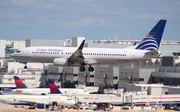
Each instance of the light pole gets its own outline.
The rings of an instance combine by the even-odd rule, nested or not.
[[[160,103],[159,101],[160,105],[159,103],[160,109],[162,106],[162,94],[160,94]]]
[[[134,76],[133,69],[134,65],[133,67],[133,62],[131,65],[132,70],[131,83],[131,92],[133,92],[133,82],[134,84],[133,80]],[[133,95],[131,95],[131,111],[133,108]]]

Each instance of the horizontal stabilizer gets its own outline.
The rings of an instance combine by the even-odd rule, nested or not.
[[[156,50],[152,50],[145,53],[146,54],[158,54],[160,53]]]

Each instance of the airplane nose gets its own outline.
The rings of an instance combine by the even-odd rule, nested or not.
[[[75,103],[75,101],[71,101],[71,105],[74,105]]]
[[[12,58],[16,56],[15,53],[13,53],[9,56]]]
[[[12,57],[14,56],[14,53],[13,53],[9,56]]]

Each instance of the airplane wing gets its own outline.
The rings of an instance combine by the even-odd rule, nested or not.
[[[75,62],[76,63],[80,63],[81,64],[85,62],[84,59],[86,58],[83,57],[82,50],[84,46],[85,40],[83,40],[81,44],[77,50],[69,57],[69,61],[73,63]]]
[[[18,93],[22,93],[22,90],[14,90],[16,91],[12,91]]]
[[[73,63],[86,64],[86,65],[89,64],[93,64],[97,63],[97,61],[93,59],[85,59],[83,55],[82,50],[84,46],[85,40],[83,40],[78,49],[70,56],[68,60],[69,60],[69,63],[70,61],[73,65]]]
[[[77,50],[70,56],[68,60],[70,61],[68,62],[75,63],[83,64],[83,63],[87,65],[88,64],[93,64],[97,63],[97,61],[93,59],[85,59],[83,55],[82,50],[83,49],[85,40],[83,40],[81,44]]]

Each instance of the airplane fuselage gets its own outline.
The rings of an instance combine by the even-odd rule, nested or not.
[[[53,63],[54,65],[61,66],[80,66],[79,70],[82,72],[86,71],[85,70],[85,65],[89,65],[88,71],[90,72],[94,71],[94,67],[90,66],[93,65],[115,65],[125,63],[132,63],[137,61],[141,61],[148,60],[152,58],[160,56],[158,50],[161,42],[164,29],[166,23],[166,19],[161,19],[152,29],[146,36],[143,40],[138,43],[134,44],[131,48],[120,49],[104,48],[84,48],[84,45],[85,41],[84,39],[78,47],[79,48],[71,47],[41,47],[29,47],[22,49],[16,53],[12,53],[11,57],[20,62],[25,63],[24,69],[27,69],[26,62],[30,62]]]
[[[147,54],[144,54],[150,50],[145,50],[127,49],[121,49],[99,48],[83,48],[83,50],[82,52],[84,57],[88,62],[90,59],[90,63],[93,64],[99,64],[97,65],[106,64],[110,64],[108,65],[114,64],[112,65],[118,64],[132,62],[142,60],[146,60],[158,56],[158,54],[145,55]],[[24,48],[18,53],[14,53],[17,55],[12,57],[20,62],[24,63],[27,62],[32,62],[49,63],[53,63],[53,60],[56,58],[63,58],[68,59],[74,52],[77,48],[75,47],[26,47],[28,48]]]
[[[1,103],[14,104],[28,104],[35,103],[33,104],[42,103],[48,105],[53,105],[53,102],[57,102],[57,105],[65,106],[74,105],[75,103],[76,102],[71,99],[67,97],[58,95],[47,95],[49,96],[41,95],[0,95],[0,101]]]
[[[37,95],[46,94],[50,94],[50,89],[48,88],[25,88],[21,89],[14,89],[13,88],[12,93],[24,94]],[[63,93],[61,94],[75,95],[75,94],[80,95],[85,95],[90,94],[88,92],[82,89],[72,89],[60,88],[59,90]]]

